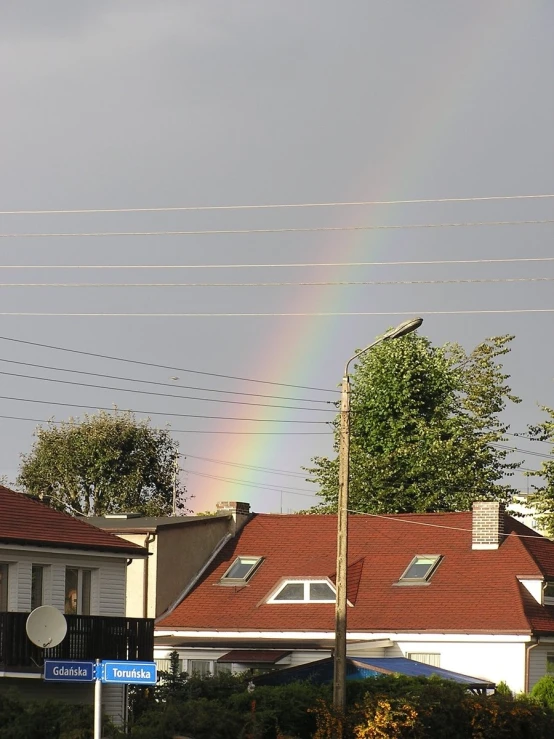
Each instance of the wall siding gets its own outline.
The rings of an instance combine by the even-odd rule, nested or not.
[[[531,649],[529,656],[529,690],[531,690],[537,681],[546,674],[546,660],[547,654],[554,654],[554,642],[551,644],[541,644]]]

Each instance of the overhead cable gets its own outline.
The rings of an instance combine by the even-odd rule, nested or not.
[[[114,412],[127,412],[143,414],[149,416],[154,415],[172,417],[193,418],[207,420],[219,420],[249,422],[262,423],[274,423],[313,424],[324,425],[328,423],[327,421],[322,421],[291,419],[269,419],[216,416],[209,416],[202,414],[187,414],[171,412],[151,411],[112,407],[93,406],[45,400],[22,398],[11,396],[4,396],[0,395],[0,399],[18,402],[31,403],[77,408],[89,410],[100,410]]]
[[[146,317],[161,318],[178,317],[182,318],[241,317],[344,317],[363,316],[403,316],[408,314],[429,315],[468,315],[491,314],[521,314],[550,313],[554,312],[554,308],[531,308],[529,309],[492,309],[470,310],[446,310],[426,311],[420,310],[396,311],[320,312],[252,312],[248,313],[236,312],[210,312],[182,313],[117,312],[0,312],[0,316],[39,317],[132,317],[142,318]],[[249,382],[256,382],[274,385],[327,392],[339,392],[341,391],[267,381],[233,377],[228,379],[243,379]],[[214,376],[225,377],[214,373],[202,372],[158,365],[152,365],[170,369]]]
[[[10,210],[0,211],[0,215],[40,215],[122,213],[163,212],[179,212],[241,210],[254,210],[335,207],[356,206],[369,206],[409,204],[446,203],[500,201],[546,199],[554,198],[554,194],[525,194],[519,195],[486,196],[389,200],[333,202],[262,204],[190,206],[174,206],[123,208],[67,209],[17,210]]]
[[[402,224],[334,226],[297,227],[238,229],[165,230],[149,231],[113,231],[79,232],[7,233],[0,233],[0,238],[11,239],[53,238],[110,237],[178,236],[225,235],[234,235],[284,233],[337,232],[419,229],[456,228],[494,226],[540,225],[554,223],[554,219],[528,219],[520,220],[428,223],[418,224]]]
[[[530,262],[554,262],[554,257],[521,257],[519,258],[478,259],[450,260],[387,261],[355,262],[333,262],[315,263],[311,262],[238,264],[234,263],[214,264],[155,264],[107,265],[103,264],[95,265],[58,265],[52,264],[30,265],[0,265],[0,269],[29,270],[27,269],[46,270],[130,270],[136,269],[145,270],[211,269],[282,268],[342,267],[375,266],[445,265],[456,264],[509,263]]]
[[[271,381],[242,377],[178,367],[156,363],[91,352],[26,340],[12,337],[0,336],[0,341],[4,341],[49,349],[62,352],[105,359],[112,361],[122,362],[167,370],[175,371],[246,382],[308,390],[326,392],[341,392],[335,389],[332,390],[314,387],[275,382]],[[33,314],[36,315],[47,315],[45,314]]]
[[[329,405],[333,404],[334,401],[283,396],[276,395],[234,391],[184,385],[175,382],[170,383],[151,380],[147,380],[124,376],[73,369],[13,360],[0,357],[0,362],[16,365],[49,370],[73,374],[103,378],[150,385],[183,389],[227,395],[252,397]]]
[[[413,280],[376,280],[311,281],[251,282],[244,282],[224,283],[220,282],[180,283],[85,283],[0,283],[0,288],[125,288],[215,288],[286,287],[306,287],[317,286],[321,287],[350,286],[378,286],[411,285],[473,284],[488,283],[513,283],[550,282],[554,281],[554,277],[519,277],[517,278],[477,278],[455,279]]]

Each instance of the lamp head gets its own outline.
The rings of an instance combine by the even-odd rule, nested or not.
[[[383,336],[383,340],[387,340],[399,338],[413,332],[421,326],[423,322],[423,318],[419,317],[415,317],[402,323],[395,328],[392,329]]]

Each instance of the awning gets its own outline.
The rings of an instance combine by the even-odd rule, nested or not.
[[[217,663],[257,664],[261,663],[268,664],[274,664],[291,654],[291,650],[233,650],[218,658]]]

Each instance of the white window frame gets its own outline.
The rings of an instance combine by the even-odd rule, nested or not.
[[[554,595],[546,595],[547,588],[552,588],[554,591],[554,581],[548,580],[549,581],[544,581],[543,586],[543,605],[554,605]]]
[[[277,587],[272,592],[267,600],[267,604],[302,604],[306,603],[333,604],[336,602],[336,588],[329,578],[289,578],[281,581]],[[280,592],[289,584],[302,584],[304,587],[303,600],[290,600],[276,599]],[[332,591],[335,595],[335,599],[310,599],[310,585],[315,583],[323,583],[329,586]]]

